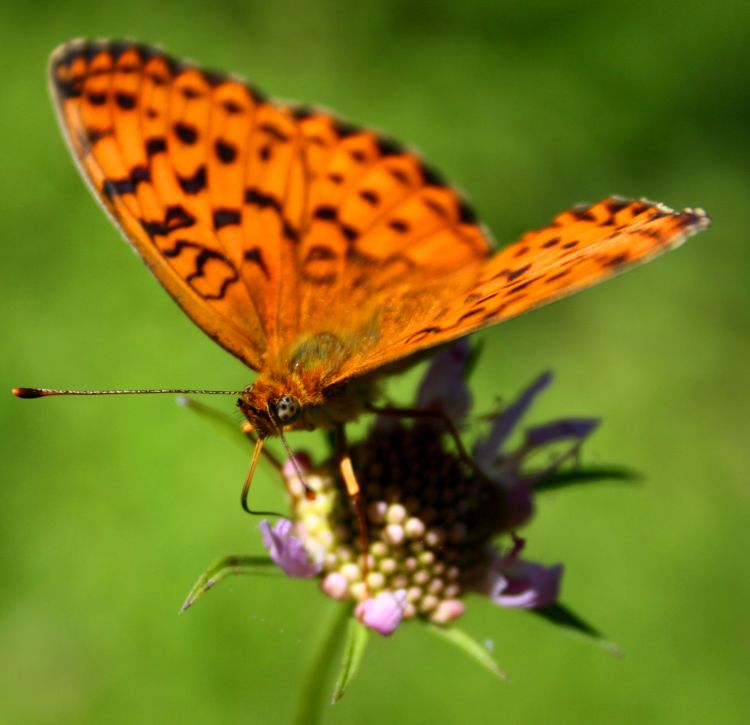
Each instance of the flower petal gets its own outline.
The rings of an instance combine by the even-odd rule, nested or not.
[[[310,561],[310,557],[301,540],[292,534],[292,522],[282,517],[272,529],[267,520],[261,521],[259,525],[264,545],[268,550],[273,561],[289,576],[303,578],[311,578],[320,572],[321,565]]]
[[[532,609],[545,607],[555,602],[559,594],[563,568],[561,563],[550,567],[518,558],[512,553],[504,556],[497,555],[491,565],[484,583],[480,591],[485,594],[495,603],[504,607]]]
[[[470,391],[464,379],[465,367],[470,355],[470,345],[464,337],[443,350],[434,357],[421,384],[417,399],[417,407],[421,409],[439,408],[445,411],[454,423],[458,425],[463,421],[471,406],[472,400]]]
[[[535,399],[552,381],[552,372],[545,372],[530,385],[516,400],[497,415],[489,434],[486,439],[478,441],[474,448],[473,455],[474,460],[479,467],[486,470],[491,470],[503,446]]]
[[[560,582],[563,571],[562,563],[547,567],[532,561],[526,561],[522,559],[506,559],[503,565],[498,569],[492,570],[495,577],[494,591],[487,592],[491,600],[503,607],[514,607],[522,609],[535,609],[548,606],[556,600],[560,592]]]
[[[339,572],[329,572],[324,578],[321,583],[321,588],[323,592],[333,599],[341,601],[345,600],[349,595],[349,582],[344,575]]]
[[[385,636],[389,636],[397,629],[403,618],[403,611],[406,604],[406,592],[402,589],[395,592],[387,591],[381,592],[374,597],[359,603],[355,609],[355,615],[365,626],[376,631]]]
[[[566,418],[530,428],[526,432],[526,445],[536,447],[572,438],[582,440],[592,433],[601,423],[601,419],[595,418]]]
[[[535,511],[534,492],[533,488],[524,481],[519,481],[505,490],[498,516],[495,522],[495,530],[499,532],[516,530],[528,522],[533,516]]]

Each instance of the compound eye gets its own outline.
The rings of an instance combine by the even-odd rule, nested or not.
[[[301,411],[301,407],[298,399],[291,395],[285,394],[280,397],[276,402],[275,407],[275,412],[278,419],[281,423],[286,424],[294,422],[299,416]]]

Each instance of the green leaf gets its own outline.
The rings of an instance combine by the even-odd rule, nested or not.
[[[341,667],[332,698],[332,704],[338,702],[344,694],[357,672],[367,644],[369,634],[369,630],[353,616],[349,622]]]
[[[574,635],[581,636],[614,654],[621,656],[622,652],[616,644],[608,640],[596,629],[563,604],[556,603],[543,608],[525,610],[541,617]]]
[[[432,633],[457,647],[491,673],[495,676],[501,679],[507,679],[507,675],[502,671],[490,654],[486,647],[484,646],[462,630],[455,627],[449,627],[428,623],[427,627]]]
[[[231,575],[263,574],[270,575],[277,575],[282,574],[275,564],[269,557],[247,556],[228,556],[214,562],[199,578],[191,589],[180,610],[181,614],[194,604],[196,600],[225,578]]]
[[[642,475],[625,467],[586,467],[554,472],[544,478],[534,485],[534,491],[539,492],[544,492],[582,484],[598,483],[604,481],[636,482],[642,480]]]

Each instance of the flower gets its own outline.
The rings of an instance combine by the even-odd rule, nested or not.
[[[577,454],[584,439],[599,425],[596,419],[568,418],[528,429],[515,449],[509,445],[529,407],[553,379],[549,372],[539,377],[515,400],[491,417],[489,432],[475,443],[471,456],[457,454],[440,414],[447,414],[456,429],[465,428],[472,401],[464,376],[469,357],[468,344],[462,340],[435,355],[420,388],[415,407],[436,412],[436,417],[406,422],[401,418],[381,417],[364,440],[349,449],[362,491],[367,548],[363,553],[359,522],[339,477],[334,457],[316,467],[305,453],[286,463],[282,471],[291,501],[292,519],[279,521],[273,529],[267,522],[261,522],[262,537],[273,559],[289,577],[320,577],[321,590],[333,599],[355,601],[355,616],[367,627],[387,637],[404,622],[418,617],[442,625],[463,615],[465,597],[469,592],[480,593],[499,606],[525,609],[546,608],[557,600],[561,585],[562,565],[546,566],[519,558],[525,542],[515,532],[533,517],[535,487]],[[495,538],[510,535],[512,543],[506,554],[495,546]],[[544,451],[555,450],[544,466],[532,465]]]
[[[516,538],[513,548],[507,555],[501,555],[499,551],[495,551],[484,581],[478,591],[485,594],[494,602],[502,606],[529,609],[541,608],[553,604],[558,597],[563,569],[562,565],[558,564],[551,567],[546,567],[537,563],[523,560],[518,557],[525,544],[524,539]]]
[[[309,553],[301,540],[292,534],[292,522],[286,519],[280,519],[273,529],[266,520],[260,522],[260,528],[263,542],[274,562],[289,576],[304,578],[311,578],[320,572],[320,565],[311,561]]]
[[[406,591],[401,589],[394,592],[388,591],[381,591],[374,597],[368,598],[358,604],[355,609],[355,616],[368,627],[385,636],[392,634],[401,622],[407,601]]]

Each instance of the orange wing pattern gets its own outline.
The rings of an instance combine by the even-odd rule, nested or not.
[[[369,355],[342,366],[331,383],[366,373],[417,351],[441,344],[561,298],[652,259],[709,226],[711,220],[702,209],[687,209],[676,213],[662,204],[611,197],[592,205],[580,205],[559,215],[546,227],[524,234],[520,240],[481,261],[469,264],[437,281],[425,280],[421,287],[387,292],[395,301],[388,306],[389,314],[381,323],[385,343],[370,351]]]
[[[73,41],[54,52],[50,70],[52,90],[64,132],[90,186],[161,283],[204,331],[257,371],[265,365],[266,353],[283,354],[295,340],[330,327],[333,315],[339,326],[354,334],[362,327],[352,323],[351,305],[341,314],[341,302],[352,288],[373,293],[406,281],[416,268],[421,276],[441,275],[488,254],[490,245],[465,202],[413,154],[371,131],[344,124],[327,113],[266,100],[262,94],[245,83],[174,60],[152,48],[128,42]]]
[[[51,61],[51,86],[64,132],[90,186],[165,288],[204,331],[253,368],[289,375],[303,351],[320,369],[324,389],[569,294],[650,259],[709,225],[701,209],[675,212],[659,204],[613,198],[564,212],[547,225],[494,254],[484,231],[463,199],[411,152],[372,131],[351,126],[322,111],[271,101],[244,82],[171,59],[153,48],[128,42],[73,41],[57,50]]]

